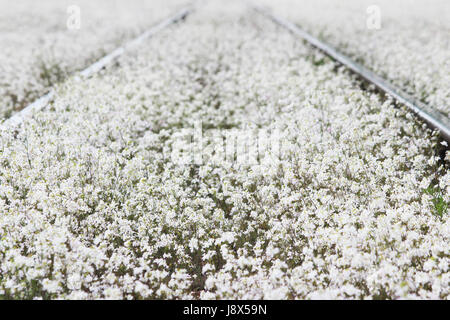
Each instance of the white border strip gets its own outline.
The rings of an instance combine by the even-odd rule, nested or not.
[[[100,59],[79,73],[80,78],[74,78],[79,80],[88,78],[108,65],[129,50],[143,43],[147,39],[170,25],[175,23],[183,19],[193,11],[193,5],[188,5],[188,6],[166,19],[156,25],[125,45],[114,50],[114,51]],[[1,126],[6,128],[20,125],[26,117],[31,117],[36,112],[42,110],[52,99],[55,95],[56,91],[52,87],[49,92],[24,108],[5,121]]]
[[[369,70],[341,53],[331,46],[319,40],[294,24],[288,21],[276,16],[265,9],[258,6],[253,6],[254,10],[290,31],[294,34],[302,38],[332,58],[353,71],[369,82],[373,84],[382,91],[391,96],[400,103],[406,106],[433,129],[438,130],[443,138],[450,142],[450,119],[440,113],[427,105],[419,101],[405,92]]]

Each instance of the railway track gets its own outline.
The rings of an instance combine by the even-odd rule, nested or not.
[[[387,95],[392,97],[399,103],[404,105],[419,118],[425,122],[431,130],[437,130],[444,140],[450,143],[450,119],[440,113],[424,103],[416,99],[410,95],[360,64],[357,63],[330,45],[320,40],[293,23],[278,16],[270,12],[261,6],[251,5],[254,11],[260,14],[299,37],[331,58],[349,69],[365,81],[373,85],[379,90]],[[130,42],[108,54],[80,72],[76,79],[79,80],[88,78],[110,64],[127,51],[139,45],[148,38],[167,27],[182,20],[194,11],[194,4],[189,4],[184,8],[155,25]],[[51,101],[55,94],[55,90],[52,88],[49,92],[24,108],[5,121],[2,126],[7,127],[13,127],[19,125],[25,118],[42,109]]]
[[[404,105],[419,118],[425,122],[431,129],[438,131],[444,140],[450,143],[450,119],[440,113],[424,103],[416,99],[410,95],[360,64],[357,63],[347,56],[343,54],[330,45],[320,40],[293,23],[278,16],[270,12],[266,9],[262,7],[253,5],[252,7],[255,11],[271,20],[280,26],[288,30],[295,35],[299,37],[328,56],[346,67],[363,79],[369,83],[374,85],[377,89],[389,96],[393,97],[397,102]]]

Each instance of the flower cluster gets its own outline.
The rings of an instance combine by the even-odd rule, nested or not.
[[[69,74],[82,69],[146,29],[159,20],[166,17],[186,2],[181,0],[134,0],[120,1],[100,0],[93,1],[85,0],[70,1],[66,0],[48,0],[39,2],[27,0],[10,1],[0,0],[0,119],[9,117],[13,113],[21,109],[45,93],[50,87],[66,78]],[[76,5],[79,9],[80,29],[70,30],[67,25],[71,18],[70,7]]]
[[[448,32],[450,25],[450,3],[445,0],[435,0],[431,1],[423,0],[416,1],[400,0],[393,1],[385,0],[350,0],[346,1],[332,0],[320,0],[316,1],[300,0],[283,0],[279,1],[265,0],[258,1],[270,7],[277,13],[301,26],[314,35],[331,44],[360,63],[385,77],[404,90],[448,116],[450,116],[450,44]],[[372,12],[370,7],[377,5],[378,12],[375,18],[379,19],[379,29],[368,28]]]
[[[84,82],[68,80],[58,88],[55,100],[14,131],[0,130],[0,298],[65,299],[128,299],[173,298],[201,299],[430,298],[449,298],[449,219],[445,207],[449,201],[450,176],[434,153],[439,141],[425,126],[404,110],[395,108],[392,102],[362,89],[349,73],[262,16],[256,15],[240,2],[209,2],[181,24],[168,28],[106,70]],[[279,155],[268,148],[258,155],[258,162],[236,164],[233,158],[215,157],[211,151],[201,164],[181,164],[168,156],[182,134],[200,120],[203,130],[263,129],[273,133],[284,147]],[[216,141],[205,134],[202,140],[204,149],[214,145]]]

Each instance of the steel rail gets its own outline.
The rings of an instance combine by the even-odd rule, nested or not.
[[[134,48],[141,44],[148,38],[159,32],[169,26],[182,20],[190,14],[191,14],[194,9],[194,5],[190,4],[152,27],[134,39],[103,57],[74,76],[75,81],[80,81],[90,77],[113,62],[126,52],[133,48]],[[48,93],[39,98],[6,120],[0,127],[9,128],[17,126],[21,124],[25,118],[30,117],[36,112],[42,110],[53,98],[56,94],[56,88],[51,88]]]
[[[404,105],[428,125],[431,129],[439,131],[443,139],[450,143],[450,119],[402,90],[363,66],[357,63],[337,50],[333,47],[308,33],[295,24],[275,15],[263,7],[252,5],[253,9],[264,16],[293,33],[321,51],[336,61],[348,68],[368,82],[373,84],[380,90],[386,94],[393,97],[397,102]]]

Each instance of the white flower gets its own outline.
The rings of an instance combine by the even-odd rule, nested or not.
[[[235,240],[235,236],[233,232],[224,232],[221,237],[222,242],[224,242],[233,243]]]
[[[123,298],[122,293],[120,289],[119,288],[111,287],[107,287],[104,293],[105,297],[105,299],[110,300],[118,300]]]
[[[189,247],[191,252],[192,252],[198,249],[198,240],[194,238],[192,238],[189,242]]]

